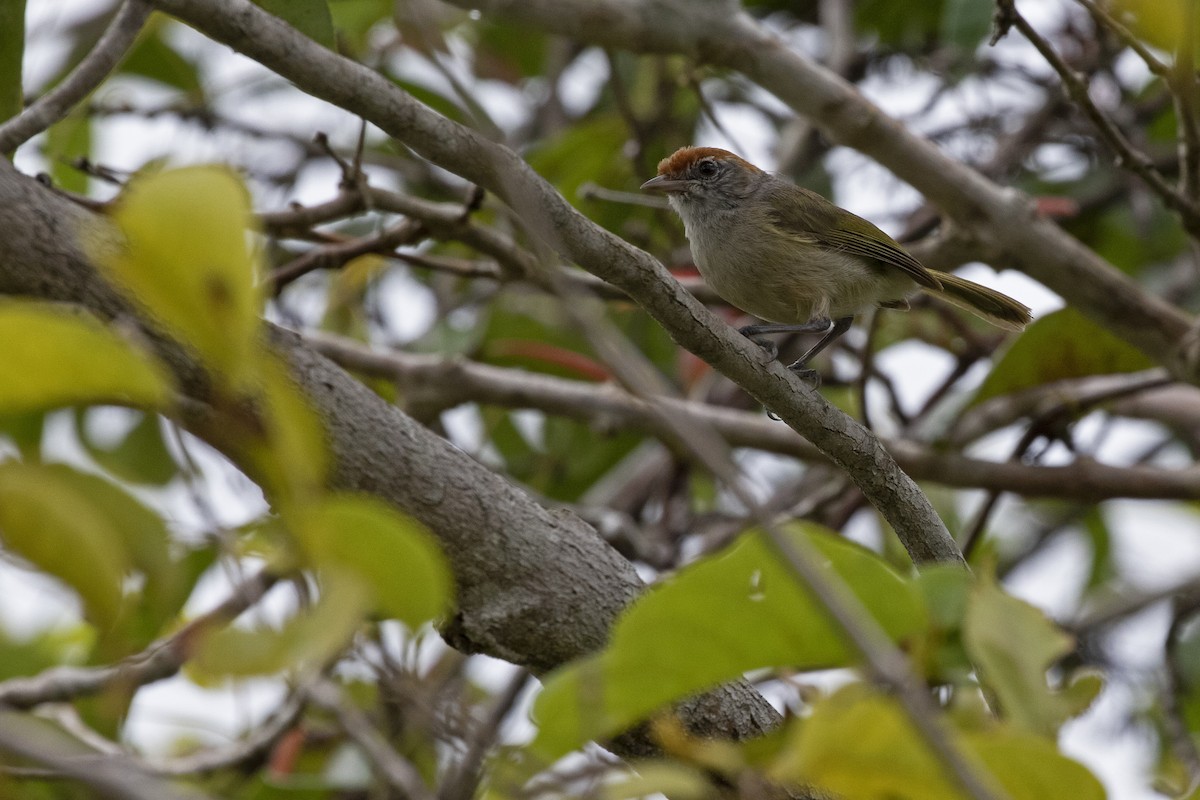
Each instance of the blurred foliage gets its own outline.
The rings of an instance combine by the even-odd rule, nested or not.
[[[463,183],[368,126],[358,153],[358,120],[276,112],[275,95],[295,90],[258,75],[229,83],[175,21],[155,14],[110,82],[33,143],[56,187],[98,195],[124,184],[108,212],[127,242],[93,241],[92,250],[124,293],[205,365],[225,428],[200,432],[244,470],[229,485],[266,496],[272,511],[229,526],[203,504],[217,482],[193,456],[203,446],[176,428],[176,391],[142,337],[122,326],[26,301],[0,304],[0,536],[6,562],[57,584],[81,609],[78,617],[20,636],[0,623],[0,678],[37,675],[56,666],[114,663],[181,629],[205,583],[259,564],[288,577],[287,602],[187,640],[187,678],[209,689],[251,679],[296,684],[326,678],[430,784],[439,787],[458,769],[502,692],[465,656],[429,648],[424,631],[453,615],[453,577],[428,531],[372,498],[331,493],[332,462],[320,418],[259,340],[260,316],[361,341],[607,387],[614,373],[536,276],[508,275],[487,248],[429,229],[401,250],[362,253],[323,277],[306,276],[269,298],[263,276],[316,246],[365,240],[398,218],[373,204],[299,231],[264,228],[253,211],[330,198],[358,183],[462,207],[461,225],[484,228],[541,263],[558,266],[521,217],[492,197],[465,206]],[[715,775],[728,787],[770,780],[852,798],[935,798],[959,796],[894,699],[872,687],[842,634],[754,531],[712,551],[752,521],[711,476],[644,433],[593,414],[588,420],[473,402],[421,414],[425,388],[364,374],[364,382],[541,499],[582,513],[658,584],[622,616],[606,648],[548,675],[535,703],[536,738],[525,746],[492,731],[479,796],[709,797]],[[441,4],[384,0],[256,0],[256,4],[339,53],[368,65],[428,107],[511,147],[590,219],[686,274],[690,263],[678,219],[636,192],[661,157],[693,140],[766,154],[810,189],[879,201],[870,211],[917,238],[938,228],[936,209],[903,207],[893,181],[875,178],[741,77],[687,58],[607,51]],[[1037,608],[1005,592],[1002,579],[1064,542],[1086,551],[1079,587],[1062,589],[1080,606],[1136,596],[1141,576],[1120,558],[1125,532],[1103,505],[1005,497],[1015,511],[991,515],[973,559],[978,575],[947,566],[913,571],[893,536],[830,467],[738,452],[755,488],[778,509],[805,511],[787,532],[818,547],[824,573],[841,581],[933,687],[952,740],[1013,799],[1103,797],[1095,777],[1056,746],[1065,724],[1085,714],[1105,683],[1130,679],[1111,667],[1105,630],[1067,633]],[[1084,117],[1065,108],[1044,67],[986,47],[995,6],[987,0],[857,0],[851,19],[856,48],[843,76],[876,98],[905,100],[904,120],[994,179],[1029,192],[1046,215],[1141,285],[1188,310],[1200,307],[1191,242],[1176,216],[1114,161]],[[855,333],[821,363],[828,400],[859,418],[868,407],[880,432],[929,443],[986,400],[1154,366],[1132,346],[1071,308],[1045,314],[1012,339],[956,312],[919,304],[910,315],[884,312],[871,338]],[[329,712],[310,709],[267,752],[194,781],[215,796],[263,799],[383,796],[367,755]],[[1094,85],[1105,109],[1173,183],[1181,114],[1165,82],[1139,67],[1128,43],[1071,4],[1053,42]],[[741,744],[692,740],[669,711],[670,704],[747,673],[784,695],[785,723],[772,737]],[[635,303],[597,292],[566,301],[595,304],[669,385],[718,410],[747,408],[747,399],[670,339]],[[1200,633],[1180,605],[1169,660],[1177,697],[1146,680],[1144,727],[1158,736],[1161,785],[1182,794],[1190,778],[1168,721],[1176,712],[1193,740],[1200,729]],[[160,138],[139,172],[93,164],[118,119],[203,134],[227,164],[174,168],[195,156]],[[644,720],[664,753],[629,773],[605,768],[565,777],[552,760]],[[1121,0],[1105,6],[1165,58],[1179,47],[1189,0]],[[750,0],[747,10],[817,57],[825,46],[817,1]],[[0,119],[20,109],[23,26],[4,23],[24,5],[0,0]],[[94,45],[112,10],[106,5],[55,31],[63,60],[31,97],[55,85]],[[121,686],[71,705],[94,730],[119,742],[138,687]],[[875,358],[873,374],[859,379],[863,346],[888,355],[907,347],[941,365],[915,376]],[[0,795],[30,798],[88,797],[71,783],[8,779],[0,771]],[[960,492],[931,485],[939,512],[957,534],[974,518]],[[1154,442],[1167,455],[1199,448],[1183,425]],[[203,516],[199,536],[169,510],[189,495]],[[181,736],[180,754],[208,746]],[[153,103],[133,90],[151,84]]]

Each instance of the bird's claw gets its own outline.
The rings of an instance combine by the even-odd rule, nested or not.
[[[778,345],[773,341],[764,337],[758,336],[749,336],[750,341],[760,347],[764,352],[764,357],[762,363],[766,364],[777,359],[778,355]]]
[[[820,388],[822,381],[821,375],[817,370],[810,368],[799,362],[789,365],[788,369],[794,373],[814,390]]]

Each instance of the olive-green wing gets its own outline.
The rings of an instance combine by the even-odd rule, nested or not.
[[[861,256],[901,270],[921,286],[940,290],[942,284],[932,273],[889,236],[871,222],[831,204],[819,195],[801,187],[794,187],[812,199],[803,207],[782,197],[777,198],[774,221],[782,230],[811,237],[816,243],[832,249]]]

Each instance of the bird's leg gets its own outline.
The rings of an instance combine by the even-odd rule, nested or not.
[[[789,369],[805,380],[816,380],[819,385],[819,376],[817,372],[807,367],[808,362],[840,337],[852,326],[853,316],[847,316],[838,319],[831,324],[823,337],[810,348],[804,355],[788,366]]]
[[[827,333],[832,329],[833,324],[829,319],[819,318],[803,324],[778,324],[770,323],[745,326],[739,329],[740,333],[765,350],[769,355],[769,360],[774,360],[778,354],[778,347],[775,342],[764,337],[763,334],[788,333],[814,333],[818,332]]]

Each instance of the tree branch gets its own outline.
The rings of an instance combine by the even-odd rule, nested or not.
[[[124,57],[142,28],[152,9],[147,0],[125,0],[114,16],[112,22],[91,51],[87,53],[71,73],[55,87],[32,103],[20,114],[0,125],[0,153],[7,153],[63,118],[105,79]]]
[[[716,431],[730,446],[753,448],[809,460],[827,460],[816,447],[787,428],[758,414],[665,397],[644,401],[611,384],[599,385],[461,360],[399,351],[379,352],[345,338],[316,332],[305,336],[306,343],[348,369],[394,380],[403,390],[403,401],[424,409],[444,410],[468,402],[534,409],[575,419],[640,430],[671,441],[651,403],[664,407],[670,415]],[[908,438],[883,441],[902,468],[912,477],[959,488],[983,488],[1025,495],[1095,502],[1110,498],[1200,499],[1200,467],[1170,470],[1139,466],[1115,467],[1082,458],[1069,466],[1033,466],[1014,461],[998,463],[938,450]]]
[[[531,501],[528,495],[394,408],[328,360],[304,346],[296,335],[266,324],[264,336],[322,418],[335,465],[331,488],[374,494],[421,521],[437,536],[452,565],[457,585],[457,611],[442,633],[451,644],[465,653],[484,652],[541,673],[603,646],[613,620],[644,588],[633,567],[602,540],[594,529],[569,512],[548,510]],[[81,235],[112,236],[104,221],[19,173],[7,162],[0,159],[0,293],[80,304],[103,318],[136,319],[132,310],[95,272],[77,245]],[[748,684],[740,681],[720,690],[721,700],[706,705],[707,716],[692,714],[684,718],[697,735],[751,737],[777,725],[778,715]],[[194,398],[183,421],[192,431],[237,462],[244,462],[227,420],[204,414],[207,382],[202,371],[184,350],[149,333],[148,338],[175,374],[182,391]],[[12,684],[0,703],[41,702],[95,690],[116,677],[110,671],[54,672],[39,686]]]
[[[835,408],[778,362],[761,365],[762,350],[734,332],[676,284],[658,261],[586,219],[512,151],[431,111],[374,71],[339,56],[299,35],[294,29],[245,0],[155,0],[160,7],[292,81],[303,90],[363,116],[428,159],[490,191],[508,203],[525,226],[564,257],[627,292],[669,331],[675,340],[719,369],[816,445],[846,471],[894,529],[915,561],[961,561],[961,555],[925,495],[895,464],[876,437]]]
[[[685,0],[662,0],[650,6],[628,0],[450,0],[461,7],[481,10],[489,16],[572,37],[582,42],[637,52],[683,54],[705,64],[739,71],[818,124],[831,139],[870,156],[938,205],[947,217],[987,249],[988,259],[999,265],[1017,267],[1061,295],[1081,311],[1191,382],[1200,379],[1200,346],[1190,334],[1193,320],[1179,309],[1149,293],[1049,220],[1037,215],[1032,198],[1012,188],[1002,188],[889,117],[840,77],[792,50],[730,0],[696,3]]]

